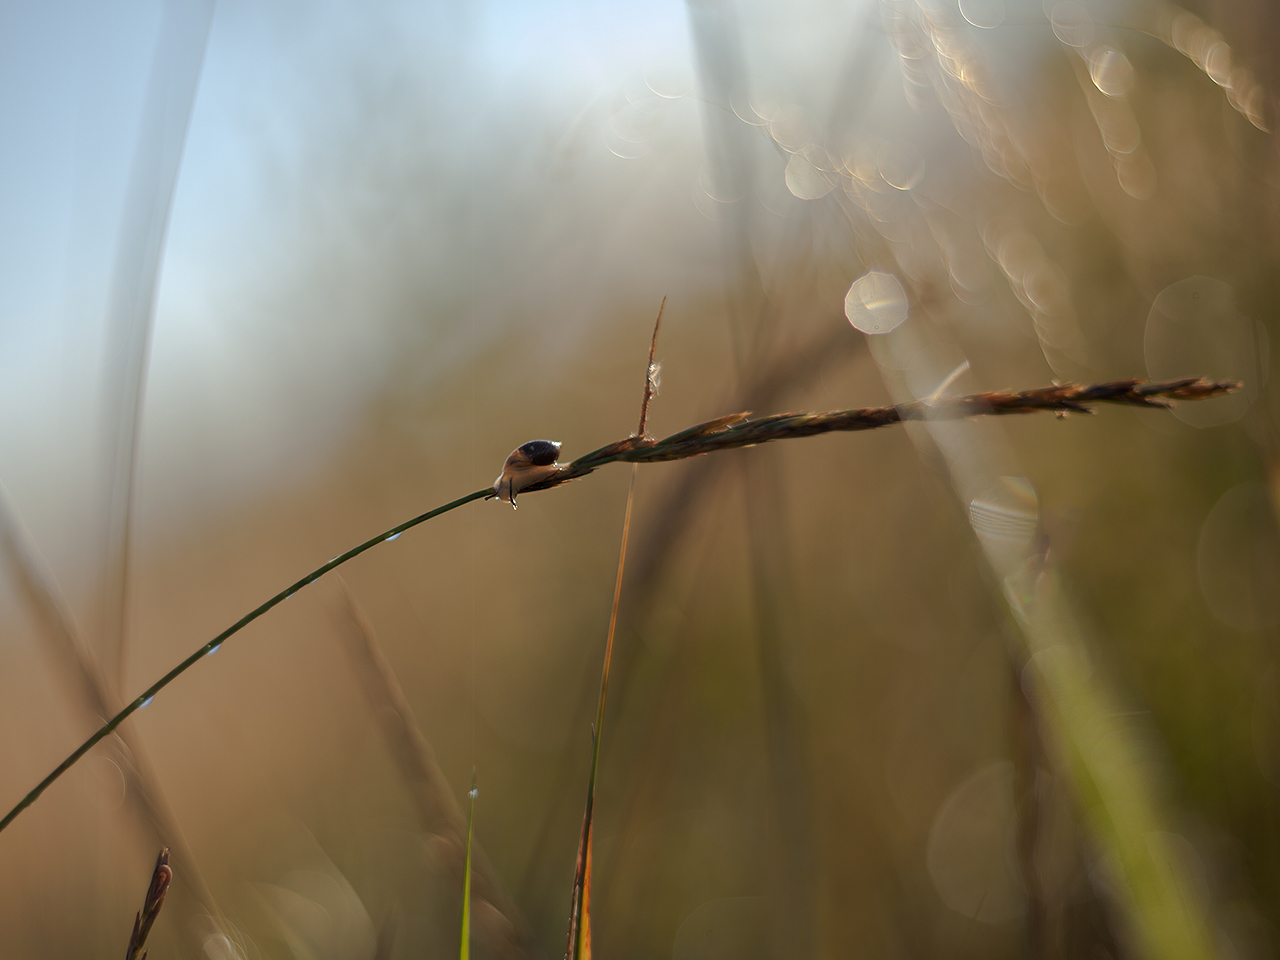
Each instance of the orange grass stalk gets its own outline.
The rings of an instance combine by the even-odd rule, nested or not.
[[[576,863],[566,953],[566,960],[591,960],[590,895],[594,799],[611,661],[622,588],[638,465],[633,465],[627,496],[617,572],[607,635],[596,721],[592,730],[592,756],[582,830]],[[665,305],[664,297],[654,326],[637,433],[631,439],[646,440],[648,414],[650,403],[657,390],[659,378],[659,366],[655,360],[657,338]]]

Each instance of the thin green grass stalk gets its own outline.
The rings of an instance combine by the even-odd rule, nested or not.
[[[472,784],[468,792],[469,804],[464,874],[464,884],[462,908],[460,942],[460,960],[469,960],[471,941],[471,887],[472,865],[472,846],[475,800],[478,793],[473,772]]]
[[[375,630],[341,575],[335,575],[342,592],[345,618],[350,621],[350,628],[339,631],[348,651],[355,678],[362,687],[378,727],[414,807],[420,826],[428,835],[457,841],[456,851],[460,853],[470,828],[436,757],[435,752],[417,720],[392,667],[379,645]],[[527,926],[488,859],[481,843],[469,843],[475,900],[487,902],[496,911],[480,914],[478,935],[483,944],[487,926],[499,917],[515,931],[517,951],[523,957]],[[451,843],[444,845],[444,856],[453,862],[456,847]]]
[[[612,462],[646,463],[672,461],[769,442],[831,433],[869,430],[908,421],[969,419],[974,417],[1025,414],[1041,411],[1091,413],[1090,405],[1105,403],[1150,408],[1168,408],[1172,399],[1200,400],[1239,390],[1239,382],[1188,378],[1160,383],[1131,379],[1084,386],[1061,384],[1021,392],[995,391],[956,398],[911,401],[895,405],[818,413],[785,413],[752,420],[747,413],[734,414],[701,423],[656,442],[642,433],[602,447],[560,468],[553,477],[524,488],[524,492],[548,489],[589,474]],[[149,703],[162,689],[233,635],[300,590],[351,559],[417,525],[476,500],[493,497],[494,489],[482,488],[396,526],[335,557],[256,608],[190,655],[116,714],[35,787],[0,822],[0,832],[39,797],[43,791],[132,714]],[[654,366],[651,361],[646,390],[656,388]]]

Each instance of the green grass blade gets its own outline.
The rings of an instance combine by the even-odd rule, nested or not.
[[[1043,711],[1047,739],[1066,763],[1093,844],[1116,881],[1116,898],[1143,956],[1165,960],[1212,960],[1218,953],[1210,923],[1171,841],[1174,831],[1141,744],[1124,725],[1125,711],[1091,665],[1083,633],[1055,570],[1033,568],[1006,578],[1007,599],[1027,641],[1028,675]]]
[[[473,775],[472,783],[468,793],[469,806],[464,875],[464,885],[462,909],[460,941],[460,960],[469,960],[471,939],[471,887],[472,865],[472,843],[475,799],[478,793]]]

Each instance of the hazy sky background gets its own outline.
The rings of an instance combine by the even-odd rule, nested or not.
[[[498,330],[536,322],[535,340],[553,350],[596,313],[600,297],[642,283],[657,297],[702,277],[716,234],[693,206],[702,128],[693,100],[663,100],[644,132],[662,139],[659,155],[623,160],[605,146],[605,125],[634,98],[658,101],[645,86],[646,71],[687,92],[693,85],[683,4],[263,4],[228,1],[216,6],[179,173],[161,269],[144,413],[139,522],[168,522],[197,500],[214,502],[312,469],[337,445],[400,357],[405,340],[430,342],[414,360],[443,369],[464,361]],[[160,22],[161,4],[6,4],[0,16],[0,244],[0,475],[57,561],[81,567],[83,532],[100,510],[104,329],[125,199]],[[554,303],[555,324],[540,320]]]

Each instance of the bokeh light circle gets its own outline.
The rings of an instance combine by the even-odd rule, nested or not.
[[[906,320],[908,313],[908,303],[906,293],[900,281],[892,274],[873,270],[861,277],[852,284],[845,298],[845,314],[851,324],[861,332],[869,334],[885,334],[895,329]]]
[[[1202,594],[1214,616],[1227,625],[1246,631],[1261,629],[1280,623],[1280,530],[1270,492],[1263,483],[1247,482],[1232,488],[1219,499],[1203,524],[1197,552],[1197,572]]]
[[[1153,379],[1164,380],[1193,376],[1243,381],[1244,390],[1206,403],[1183,403],[1174,408],[1174,414],[1183,421],[1201,427],[1223,424],[1236,420],[1244,414],[1257,393],[1261,372],[1266,365],[1257,362],[1261,346],[1256,335],[1256,325],[1237,311],[1233,288],[1220,280],[1196,275],[1168,286],[1155,298],[1148,317],[1144,335],[1144,351],[1149,374]]]

